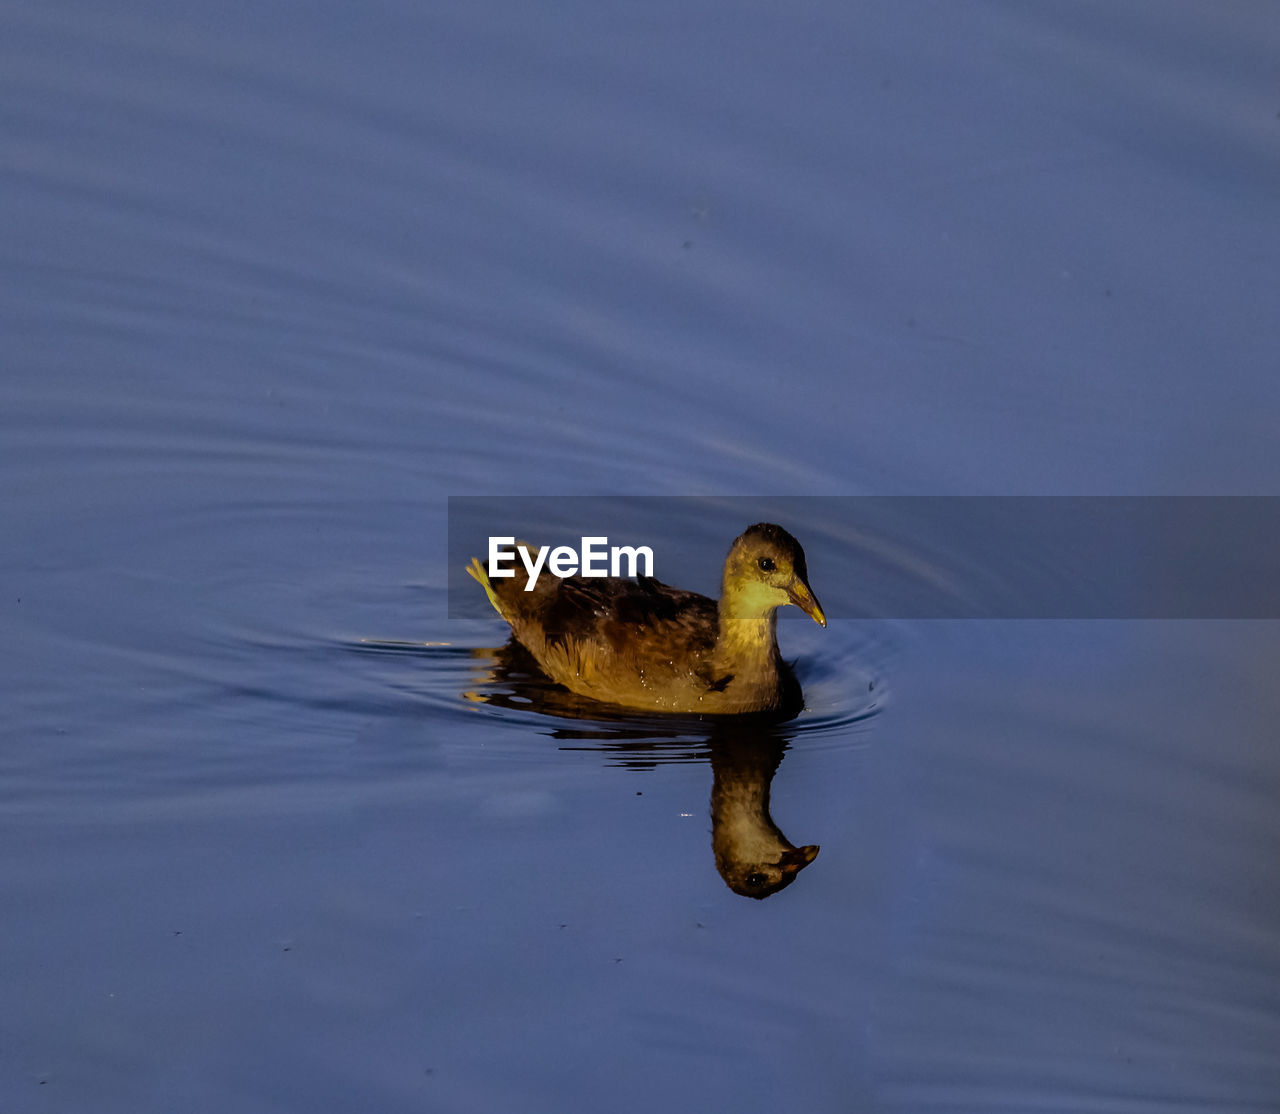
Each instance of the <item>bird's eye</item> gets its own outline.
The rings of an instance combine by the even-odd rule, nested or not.
[[[761,570],[767,572],[775,571],[775,561],[771,558],[766,556],[758,558],[758,565]]]
[[[754,889],[759,888],[765,885],[767,881],[766,877],[763,873],[757,872],[753,872],[748,874],[745,880],[747,886]]]

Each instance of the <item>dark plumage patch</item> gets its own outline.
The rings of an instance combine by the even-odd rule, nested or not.
[[[637,581],[572,577],[560,582],[560,591],[550,594],[537,613],[544,635],[551,645],[588,640],[601,636],[616,650],[653,632],[683,630],[690,634],[705,629],[709,634],[704,640],[708,647],[713,641],[717,613],[715,602],[697,594],[672,588],[653,578],[642,578]]]

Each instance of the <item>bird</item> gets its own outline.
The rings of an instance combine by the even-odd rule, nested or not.
[[[827,619],[808,581],[805,554],[799,542],[783,528],[771,523],[756,523],[735,539],[725,559],[720,600],[667,586],[654,578],[542,577],[526,592],[528,574],[517,561],[514,576],[491,580],[479,558],[473,558],[466,571],[480,583],[498,614],[511,626],[513,638],[526,648],[549,678],[574,693],[604,704],[641,711],[702,716],[793,713],[803,704],[797,681],[780,655],[776,634],[776,613],[779,606],[796,605],[823,628]]]

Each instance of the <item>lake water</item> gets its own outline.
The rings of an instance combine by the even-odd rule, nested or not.
[[[857,609],[879,583],[810,496],[1280,496],[1280,20],[1271,1],[688,3],[313,4],[0,3],[0,309],[6,352],[0,387],[0,680],[7,714],[0,755],[0,1109],[9,1113],[456,1111],[1262,1112],[1280,1110],[1280,623],[1258,619],[930,619]],[[504,623],[449,617],[448,498],[478,496],[690,497],[654,528],[665,581],[712,593],[732,533],[768,515],[805,542],[818,597],[855,601],[826,631],[804,620],[778,624],[807,700],[799,718],[770,728],[593,714],[562,699],[503,651]],[[765,901],[735,893],[731,819],[744,802],[814,860]],[[881,568],[920,572],[944,543],[924,522],[912,546],[879,551]],[[1023,543],[1018,564],[1052,571],[1058,556]]]

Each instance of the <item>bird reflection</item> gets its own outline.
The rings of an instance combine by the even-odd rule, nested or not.
[[[786,749],[786,738],[768,733],[712,740],[711,761],[714,778],[711,797],[712,839],[717,869],[727,885],[736,893],[755,898],[766,898],[791,884],[802,869],[814,861],[820,849],[816,845],[794,846],[780,830],[769,815],[770,784]]]
[[[728,887],[742,896],[762,899],[787,887],[818,855],[818,845],[795,846],[780,830],[769,815],[770,786],[793,734],[778,719],[755,716],[715,717],[647,716],[623,709],[613,709],[572,693],[546,678],[526,649],[513,640],[500,648],[473,651],[484,664],[484,689],[465,693],[468,700],[575,721],[549,733],[572,749],[590,749],[607,754],[612,762],[632,768],[649,768],[669,762],[709,760],[714,775],[711,796],[712,844],[717,870]]]

